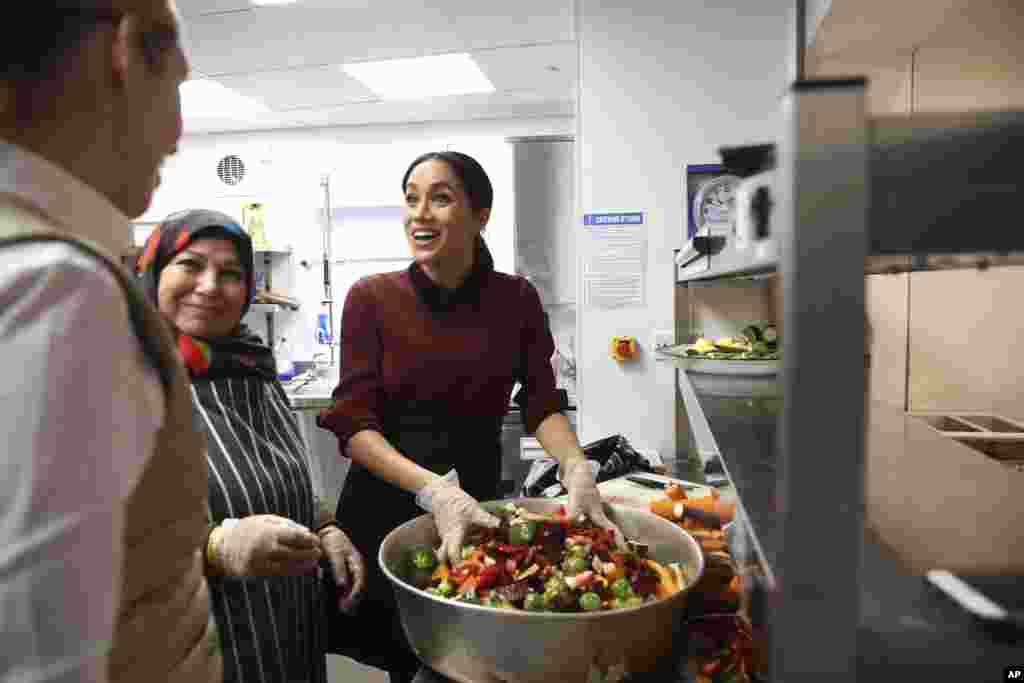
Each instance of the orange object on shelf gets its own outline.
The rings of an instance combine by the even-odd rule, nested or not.
[[[611,339],[610,349],[610,353],[613,359],[620,362],[635,359],[638,350],[636,338],[629,336],[616,336]]]

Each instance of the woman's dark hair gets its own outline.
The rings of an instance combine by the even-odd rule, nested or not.
[[[410,175],[417,166],[426,161],[435,160],[446,162],[461,182],[468,197],[472,210],[491,209],[493,204],[493,188],[490,180],[483,168],[475,159],[468,155],[459,152],[449,151],[439,151],[426,153],[418,157],[409,165],[402,179],[402,191],[404,192]]]

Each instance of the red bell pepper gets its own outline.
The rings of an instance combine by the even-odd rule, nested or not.
[[[502,575],[502,571],[500,565],[490,565],[483,568],[479,575],[477,585],[478,590],[483,590],[491,588],[497,585]]]

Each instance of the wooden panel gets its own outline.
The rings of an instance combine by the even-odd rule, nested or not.
[[[893,275],[872,275],[865,278],[865,300],[868,330],[867,351],[870,356],[867,392],[870,400],[880,402],[902,410],[906,405],[907,383],[907,341],[908,305],[907,294],[908,274]]]
[[[1018,340],[1024,339],[1024,318],[1021,314],[1020,292],[1024,291],[1024,267],[1007,267],[980,271],[965,270],[915,273],[910,275],[909,313],[909,406],[911,410],[936,410],[993,411],[1017,418],[1024,416],[1024,361],[1018,349]]]
[[[813,55],[808,57],[806,68],[809,77],[822,78],[867,77],[869,81],[868,92],[868,114],[873,115],[905,114],[911,112],[912,74],[912,46],[904,45],[900,50],[886,53],[878,59],[853,58],[841,56],[827,57]]]
[[[814,59],[873,60],[888,60],[947,31],[946,26],[951,24],[962,27],[970,0],[930,0],[895,2],[888,0],[833,0],[831,9],[818,28],[810,52]]]
[[[916,55],[915,95],[914,111],[922,112],[951,112],[1024,108],[1024,41],[1016,41],[1010,45],[995,39],[982,46],[940,47],[922,46]],[[1024,25],[1019,25],[1019,31],[1024,33]]]

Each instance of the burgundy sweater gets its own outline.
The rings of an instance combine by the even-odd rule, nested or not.
[[[390,416],[435,415],[456,426],[464,420],[485,419],[497,425],[508,409],[510,394],[517,380],[525,390],[524,426],[530,434],[549,415],[561,409],[550,359],[555,349],[547,318],[535,288],[524,278],[494,271],[492,258],[481,241],[474,267],[464,283],[454,292],[439,288],[413,262],[407,270],[371,275],[358,280],[347,294],[341,321],[340,383],[333,393],[335,406],[321,414],[319,424],[337,434],[342,453],[350,437],[365,428],[384,432]]]

